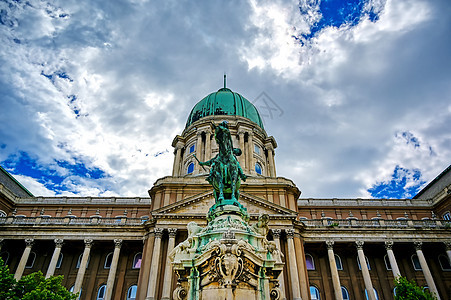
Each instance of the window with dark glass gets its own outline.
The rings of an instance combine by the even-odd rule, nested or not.
[[[440,265],[442,270],[447,271],[451,271],[451,265],[449,260],[448,257],[442,254],[438,257]]]
[[[343,300],[350,300],[349,294],[347,289],[345,288],[347,287],[341,286],[342,296]]]
[[[35,252],[31,252],[26,263],[25,268],[33,268],[34,263],[36,258],[36,254]]]
[[[105,259],[104,267],[105,269],[109,269],[110,268],[112,263],[113,254],[112,252],[108,254]]]
[[[61,266],[63,258],[63,254],[61,253],[60,253],[57,261],[56,268],[61,268]]]
[[[335,259],[337,270],[343,270],[343,267],[341,259],[337,254],[333,255],[335,256]]]
[[[365,255],[365,258],[368,270],[371,270],[370,264],[368,259]],[[360,262],[359,257],[357,257],[357,261],[359,269],[360,270],[361,270],[361,266]]]
[[[417,271],[422,270],[422,268],[419,260],[417,255],[415,254],[411,256],[411,260],[415,271],[416,270]]]
[[[384,257],[385,267],[386,265],[386,270],[392,270],[391,265],[389,260],[388,255],[385,255]]]
[[[101,285],[98,290],[97,296],[96,300],[104,300],[106,289],[106,285]]]
[[[191,145],[189,149],[189,153],[193,153],[195,150],[195,144],[194,144],[192,145]]]

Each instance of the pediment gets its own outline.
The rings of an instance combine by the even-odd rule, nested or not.
[[[190,197],[166,206],[160,208],[152,212],[152,214],[157,214],[162,215],[166,214],[191,215],[207,214],[208,210],[215,202],[212,190],[201,194]],[[262,214],[291,216],[296,215],[296,212],[286,208],[250,194],[242,192],[239,200],[242,205],[246,207],[249,214],[254,215]]]

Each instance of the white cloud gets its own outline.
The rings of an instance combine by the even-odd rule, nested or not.
[[[403,167],[420,169],[425,179],[430,180],[449,164],[451,99],[449,54],[451,46],[449,34],[450,14],[446,1],[407,1],[390,1],[371,1],[382,13],[377,23],[364,20],[354,27],[326,28],[304,47],[292,37],[308,32],[309,26],[319,19],[316,1],[301,2],[309,13],[301,18],[298,1],[261,1],[190,4],[174,2],[156,3],[144,0],[105,6],[101,3],[65,1],[49,6],[44,1],[32,7],[5,8],[7,14],[1,19],[12,26],[0,25],[0,86],[2,111],[0,117],[9,126],[0,128],[0,162],[21,151],[28,153],[42,165],[68,177],[64,183],[71,193],[94,196],[99,195],[144,196],[157,178],[170,174],[173,157],[171,143],[174,136],[182,131],[189,112],[196,102],[222,85],[222,72],[227,70],[229,87],[251,100],[264,90],[284,110],[284,116],[265,119],[266,130],[275,137],[279,145],[276,154],[278,174],[293,179],[307,197],[340,197],[369,195],[366,191],[372,184],[388,178],[397,164]],[[66,168],[54,161],[81,162],[89,169],[100,168],[108,177],[101,179],[71,177]],[[421,149],[414,149],[394,135],[405,131],[412,132],[421,142]],[[40,186],[29,177],[25,185]],[[52,195],[41,186],[39,191]],[[429,146],[435,154],[429,157]]]

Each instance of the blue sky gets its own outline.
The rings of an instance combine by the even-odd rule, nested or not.
[[[199,1],[195,2],[126,0],[110,2],[75,1],[0,1],[0,8],[0,145],[0,164],[36,195],[123,196],[145,196],[156,179],[171,174],[173,156],[172,139],[183,130],[188,114],[197,101],[221,87],[223,72],[228,73],[228,87],[254,102],[263,115],[266,132],[277,140],[276,161],[278,175],[292,179],[303,192],[302,197],[344,197],[410,198],[451,163],[451,59],[451,7],[447,0],[289,1]],[[267,114],[268,104],[273,106],[275,114]]]

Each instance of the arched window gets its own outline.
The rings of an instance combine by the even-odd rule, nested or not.
[[[33,268],[34,263],[36,258],[36,254],[35,252],[31,252],[28,258],[25,268]]]
[[[320,294],[318,288],[314,286],[310,286],[310,290],[311,300],[320,300]]]
[[[305,253],[306,263],[307,270],[315,270],[315,266],[313,257],[309,254],[307,253],[306,255]]]
[[[82,294],[82,290],[81,287],[78,295],[77,300],[80,300]],[[75,287],[73,284],[69,290],[69,292],[73,292],[72,293],[74,292],[74,287]]]
[[[254,144],[254,152],[259,155],[260,155],[261,151],[260,153],[260,147],[258,145]]]
[[[137,289],[137,285],[133,285],[128,289],[127,296],[126,300],[134,300],[136,299]]]
[[[442,216],[444,220],[451,220],[451,214],[449,211],[447,212]]]
[[[255,164],[255,169],[256,173],[262,175],[262,168],[260,164],[258,163]]]
[[[415,254],[414,253],[411,257],[411,259],[414,269],[415,270],[417,271],[422,270],[420,262],[417,255]]]
[[[350,300],[349,294],[347,289],[345,288],[347,287],[341,286],[342,296],[343,300]]]
[[[392,270],[390,262],[387,253],[384,257],[385,267],[386,265],[386,270]]]
[[[109,269],[111,267],[113,255],[113,252],[109,252],[111,253],[108,253],[105,259],[104,267],[105,269]]]
[[[190,174],[194,172],[194,163],[190,163],[188,166],[187,170],[187,174]]]
[[[365,258],[368,270],[371,270],[370,264],[368,259],[365,255]],[[357,261],[359,269],[360,271],[361,269],[361,267],[359,258],[357,255]]]
[[[60,253],[57,261],[56,268],[61,268],[61,266],[63,258],[63,254],[61,253]]]
[[[438,256],[438,258],[440,265],[442,269],[442,270],[447,271],[451,271],[451,265],[449,260],[448,257],[442,254]]]
[[[192,145],[191,145],[189,149],[189,153],[193,153],[195,150],[195,144],[194,144]]]
[[[393,292],[394,296],[396,296],[396,293],[397,287],[394,287]]]
[[[96,300],[104,300],[106,289],[106,285],[104,284],[99,287]]]
[[[337,270],[343,270],[342,262],[340,257],[336,254],[334,255],[335,257],[335,259]]]
[[[79,268],[82,260],[83,254],[84,253],[80,254],[78,259],[77,261],[76,268]],[[88,258],[88,260],[86,265],[86,269],[89,265],[90,259],[90,255]]]
[[[135,269],[139,269],[141,267],[142,257],[142,253],[138,253],[134,256],[132,268]]]
[[[149,220],[149,216],[142,216],[141,218],[141,222],[144,223],[148,221]]]
[[[373,290],[375,297],[376,300],[379,300],[378,294],[376,290],[376,289],[373,288]],[[368,293],[366,289],[365,290],[365,294],[366,300],[369,300]]]
[[[5,211],[1,210],[0,211],[0,217],[7,217],[7,215]]]

